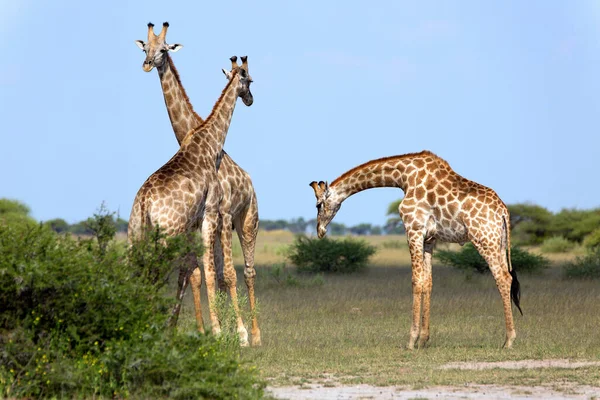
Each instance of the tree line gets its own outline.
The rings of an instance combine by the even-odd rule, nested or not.
[[[539,205],[528,203],[516,203],[508,206],[511,216],[512,239],[516,244],[527,245],[536,245],[553,238],[560,237],[575,243],[581,243],[593,241],[600,241],[600,208],[590,209],[563,209],[557,212],[553,212]],[[329,235],[371,235],[404,234],[404,228],[398,214],[398,207],[402,200],[398,200],[389,204],[386,214],[389,218],[383,226],[366,223],[349,226],[342,223],[332,222],[328,228]],[[275,220],[261,219],[259,228],[266,231],[281,230],[289,231],[293,233],[314,233],[316,229],[316,219],[306,220],[302,217],[289,220],[279,219]],[[0,220],[28,223],[39,223],[30,216],[30,208],[23,203],[16,200],[0,199]],[[95,235],[93,217],[71,224],[60,217],[42,222],[58,233],[71,233],[77,235]],[[116,232],[127,232],[128,221],[114,213],[110,214],[107,218],[111,218]],[[104,204],[99,209],[106,211]]]

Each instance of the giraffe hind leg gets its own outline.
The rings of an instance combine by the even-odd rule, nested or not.
[[[413,350],[419,336],[419,327],[423,293],[425,286],[425,280],[423,256],[423,234],[419,231],[408,231],[407,233],[411,258],[412,270],[412,283],[413,297],[412,320],[409,341],[406,348]]]
[[[503,252],[500,243],[496,244],[484,243],[472,241],[477,250],[486,261],[491,271],[502,299],[505,318],[506,334],[505,340],[503,348],[511,348],[512,344],[516,337],[516,333],[514,325],[511,303],[511,298],[512,276],[508,269],[508,264],[505,252]]]
[[[421,327],[419,335],[418,348],[424,348],[429,341],[430,333],[429,325],[430,323],[430,308],[432,288],[432,256],[435,243],[435,239],[426,240],[424,247],[423,267],[424,277],[423,303],[422,304],[422,314]]]
[[[243,322],[239,305],[237,293],[237,278],[232,257],[232,218],[230,214],[224,214],[222,218],[221,243],[223,248],[224,266],[223,276],[230,295],[232,304],[236,315],[237,330],[241,346],[245,347],[249,345],[248,338],[248,334]]]
[[[256,201],[253,201],[251,206],[239,217],[235,224],[236,229],[240,242],[245,262],[244,277],[247,288],[251,312],[252,325],[251,330],[251,342],[252,346],[261,346],[261,332],[258,324],[255,294],[255,282],[256,272],[254,262],[254,256],[256,241],[258,230],[258,211],[256,205]]]

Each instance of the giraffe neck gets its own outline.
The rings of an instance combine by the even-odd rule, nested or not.
[[[367,189],[381,187],[397,187],[406,192],[409,180],[409,175],[416,169],[411,164],[411,159],[404,156],[396,156],[369,161],[348,171],[333,181],[330,186],[330,189],[339,204],[352,195]]]
[[[161,67],[157,68],[160,80],[165,102],[174,133],[180,145],[189,131],[199,126],[203,121],[201,117],[195,112],[190,102],[186,92],[182,84],[177,70],[171,58],[168,53],[163,56],[167,58]]]
[[[207,156],[219,161],[236,103],[238,95],[239,77],[237,71],[234,71],[234,75],[224,89],[220,97],[215,104],[210,114],[202,124],[195,129],[193,133],[187,136],[186,140],[182,143],[182,147],[195,144],[199,145],[208,141],[208,148],[203,148],[203,153]]]

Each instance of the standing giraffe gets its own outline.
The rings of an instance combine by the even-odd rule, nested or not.
[[[228,83],[204,123],[197,127],[184,138],[178,151],[170,160],[147,179],[136,195],[129,220],[128,239],[132,244],[143,235],[145,229],[158,225],[169,235],[188,234],[201,228],[204,251],[203,259],[208,297],[208,303],[213,334],[220,334],[220,326],[214,306],[215,288],[214,246],[219,219],[219,205],[222,195],[217,174],[217,166],[238,97],[248,106],[252,105],[253,98],[249,88],[252,80],[248,72],[247,58],[242,56],[242,65],[238,66],[237,57],[233,56],[231,72],[223,71],[228,79]],[[201,273],[198,267],[195,254],[188,254],[185,266],[180,267],[176,307],[175,305],[171,321],[175,325],[179,314],[182,299],[190,279],[192,283],[197,323],[202,332],[203,326],[200,299]],[[236,290],[232,290],[232,303],[237,304]]]
[[[237,230],[245,262],[244,277],[248,292],[252,318],[252,346],[261,345],[261,336],[255,309],[254,285],[256,273],[254,266],[254,254],[258,228],[258,209],[256,195],[249,174],[236,164],[226,152],[222,151],[220,165],[218,171],[218,179],[223,196],[219,207],[221,216],[215,242],[215,265],[220,287],[227,286],[229,293],[236,288],[237,278],[233,264],[232,249],[232,227]],[[194,110],[192,106],[168,51],[177,51],[183,46],[179,44],[170,45],[166,43],[166,35],[169,24],[165,22],[159,36],[154,34],[152,22],[148,24],[148,42],[136,41],[137,45],[147,54],[143,66],[144,71],[149,72],[156,66],[158,72],[168,113],[177,140],[180,145],[189,131],[205,122]],[[233,302],[237,320],[237,328],[242,346],[248,346],[248,335],[242,320],[237,302]],[[197,327],[202,331],[203,325]]]
[[[346,198],[363,190],[378,187],[398,187],[406,194],[398,209],[405,227],[411,257],[413,298],[412,322],[408,347],[412,350],[418,338],[418,347],[424,347],[429,339],[430,298],[432,287],[431,260],[436,240],[463,245],[470,240],[486,261],[494,277],[503,302],[506,328],[504,347],[510,348],[516,336],[511,306],[511,297],[521,314],[519,282],[510,261],[510,222],[508,209],[495,192],[489,188],[464,178],[452,170],[447,162],[429,151],[419,152],[373,160],[353,168],[336,179],[329,185],[324,182],[310,182],[317,199],[317,233],[319,238],[325,237],[328,226]],[[419,322],[422,306],[423,311],[419,335]]]

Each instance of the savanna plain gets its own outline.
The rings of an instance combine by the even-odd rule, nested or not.
[[[256,248],[257,281],[256,286],[262,342],[262,347],[240,349],[243,358],[255,364],[271,387],[341,387],[345,385],[400,386],[408,390],[440,386],[461,387],[468,385],[505,385],[518,388],[526,396],[535,385],[550,388],[554,393],[577,394],[578,388],[587,387],[587,397],[600,396],[600,285],[594,280],[568,280],[563,277],[562,264],[578,256],[578,251],[550,256],[551,266],[538,275],[520,274],[523,316],[513,309],[518,338],[510,350],[501,349],[505,332],[501,300],[491,274],[469,274],[441,264],[434,257],[431,311],[431,337],[427,348],[412,351],[406,350],[412,303],[411,274],[409,253],[404,236],[367,236],[363,238],[378,249],[364,272],[341,275],[316,275],[298,274],[286,258],[286,253],[294,238],[290,232],[261,230]],[[192,329],[195,324],[191,297],[188,293],[179,329]],[[239,246],[235,242],[234,253],[240,295],[246,293],[242,272],[243,260]]]

